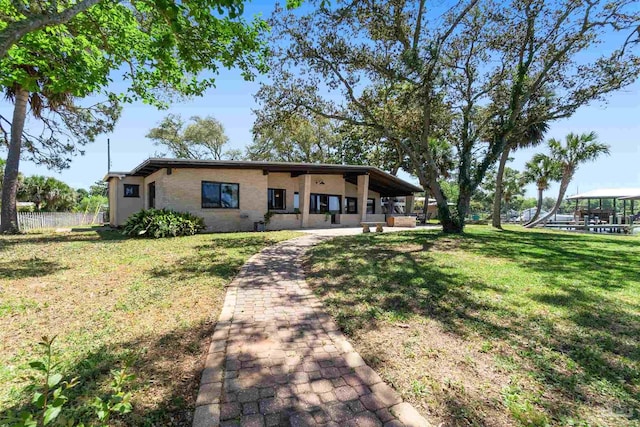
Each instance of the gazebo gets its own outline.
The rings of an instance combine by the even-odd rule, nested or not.
[[[592,222],[595,223],[624,224],[631,222],[627,215],[634,215],[634,200],[640,200],[640,188],[609,188],[605,189],[598,189],[587,192],[574,195],[567,197],[567,200],[576,200],[576,215],[579,221],[584,220],[586,224]],[[587,203],[586,208],[579,208],[579,202],[586,199]],[[630,208],[627,212],[627,201],[630,201]],[[619,209],[619,200],[622,204],[622,210]],[[602,201],[612,201],[604,205]]]

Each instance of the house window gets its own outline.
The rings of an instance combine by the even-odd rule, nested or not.
[[[202,192],[202,208],[222,208],[239,209],[239,184],[235,183],[225,183],[202,181],[201,194]]]
[[[155,208],[156,191],[155,182],[152,182],[148,184],[148,208]]]
[[[319,214],[317,213],[337,212],[339,213],[341,209],[341,200],[340,196],[335,195],[317,194],[310,194],[310,213]]]
[[[134,184],[124,184],[124,197],[140,198],[139,190],[139,187],[141,186]]]
[[[293,205],[293,209],[295,210],[299,210],[300,208],[300,201],[299,194],[298,192],[294,192]]]
[[[350,214],[357,214],[357,198],[352,197],[348,197],[346,198],[345,199],[345,213]]]
[[[371,198],[367,199],[367,206],[366,213],[369,214],[375,214],[375,199]]]
[[[269,188],[268,191],[268,210],[282,210],[286,209],[286,189],[273,189]]]

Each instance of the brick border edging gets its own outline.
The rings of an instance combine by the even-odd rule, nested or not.
[[[301,239],[311,240],[312,244],[305,247],[299,255],[293,262],[297,268],[296,275],[300,286],[308,287],[301,258],[310,248],[321,241],[333,238],[325,236],[321,237],[312,235],[291,239],[263,249],[249,258],[227,287],[224,303],[212,336],[200,382],[200,386],[197,397],[192,426],[197,427],[216,427],[220,425],[220,401],[222,393],[227,341],[229,336],[236,303],[238,287],[246,274],[251,268],[252,261],[261,255],[264,250],[286,245]],[[389,412],[403,425],[411,427],[431,427],[430,423],[408,402],[404,402],[400,395],[391,387],[385,383],[375,371],[367,365],[365,361],[349,342],[347,338],[340,330],[334,320],[328,316],[319,322],[333,342],[336,348],[340,350],[348,366],[356,371],[357,376],[365,379],[371,389],[381,400],[389,405]],[[322,302],[312,293],[313,305],[323,306]],[[390,421],[384,425],[390,427],[400,425],[395,421]]]
[[[222,392],[224,365],[226,354],[226,347],[236,302],[238,283],[250,268],[250,263],[261,254],[262,250],[248,259],[234,278],[227,286],[223,307],[216,323],[202,373],[195,408],[192,427],[217,427],[220,423],[220,400]]]

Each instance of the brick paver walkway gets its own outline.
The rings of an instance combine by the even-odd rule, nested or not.
[[[318,236],[306,236],[267,248],[250,259],[228,289],[223,309],[216,327],[202,377],[194,418],[194,427],[217,426],[313,426],[317,425],[336,426],[429,426],[426,421],[370,368],[348,342],[306,284],[300,263],[301,254],[322,238]]]

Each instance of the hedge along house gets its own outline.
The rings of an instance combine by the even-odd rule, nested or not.
[[[269,230],[357,226],[364,221],[386,221],[380,198],[406,196],[406,212],[412,212],[414,193],[423,189],[373,167],[363,166],[269,162],[229,161],[152,158],[145,161],[129,173],[109,172],[105,178],[109,189],[110,222],[111,226],[122,226],[130,215],[142,209],[155,208],[189,212],[204,218],[208,231],[252,231],[255,223],[266,220]]]

